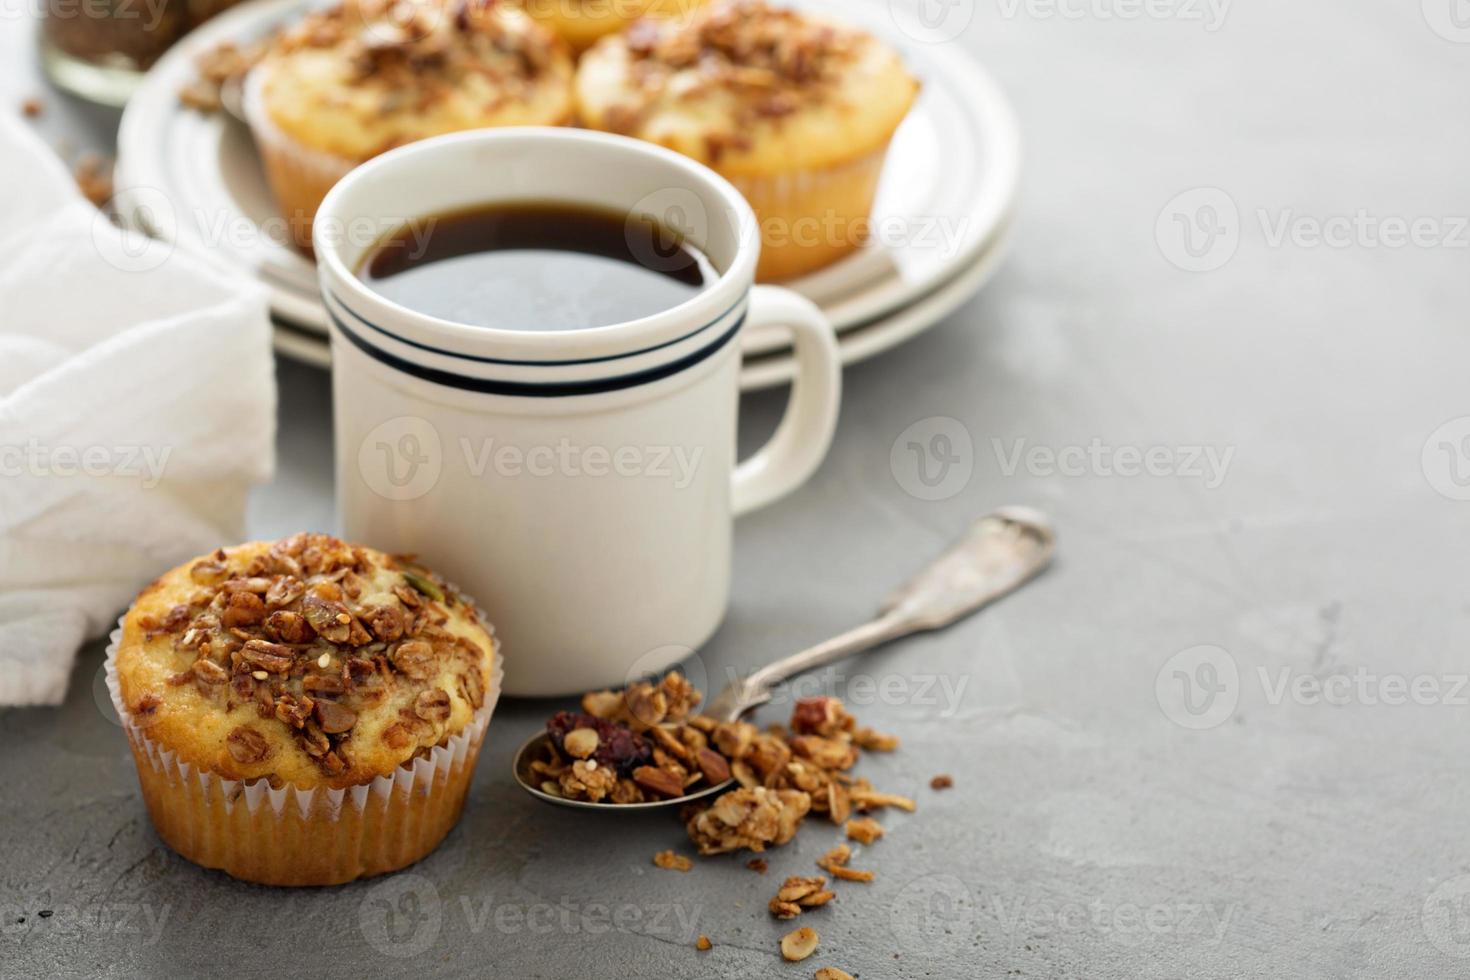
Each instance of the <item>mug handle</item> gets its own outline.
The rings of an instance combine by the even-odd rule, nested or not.
[[[786,412],[769,442],[735,469],[732,476],[732,510],[736,517],[765,506],[795,490],[813,474],[827,454],[835,431],[841,399],[841,362],[832,324],[814,303],[790,290],[769,286],[754,286],[747,315],[749,327],[780,325],[791,331],[797,370]]]

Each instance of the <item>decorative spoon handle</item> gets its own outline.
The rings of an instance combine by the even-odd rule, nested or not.
[[[728,686],[711,704],[707,713],[716,718],[732,721],[770,699],[773,687],[795,676],[912,633],[946,627],[1020,587],[1047,567],[1055,552],[1056,534],[1045,515],[1031,508],[1014,506],[1002,508],[972,524],[963,538],[890,597],[876,619],[808,649],[771,664]]]

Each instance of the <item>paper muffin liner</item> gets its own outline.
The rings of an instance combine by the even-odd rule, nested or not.
[[[268,181],[282,217],[286,220],[294,242],[304,250],[311,251],[313,222],[319,206],[333,186],[363,160],[337,155],[307,146],[284,131],[271,118],[263,97],[263,68],[250,72],[244,84],[243,111],[261,157]]]
[[[830,265],[863,244],[890,142],[886,142],[873,151],[831,167],[756,176],[724,175],[746,197],[756,214],[762,234],[762,250],[756,278],[764,282],[792,279]]]
[[[487,727],[501,691],[504,667],[492,626],[480,619],[495,646],[490,684],[483,703],[464,730],[386,775],[350,788],[270,786],[268,779],[232,780],[178,759],[174,752],[149,737],[145,727],[135,723],[121,696],[116,664],[126,614],[111,634],[105,662],[105,681],[134,756],[143,797],[157,833],[176,853],[201,866],[217,869],[243,880],[269,885],[310,886],[338,884],[402,869],[433,852],[459,819]]]

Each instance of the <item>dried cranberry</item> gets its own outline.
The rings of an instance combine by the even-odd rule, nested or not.
[[[643,737],[626,727],[582,713],[561,711],[548,720],[547,730],[554,740],[558,749],[564,752],[564,740],[567,734],[578,728],[591,728],[599,735],[599,745],[593,756],[599,764],[612,767],[622,775],[628,775],[637,767],[648,764],[653,756],[651,746]]]

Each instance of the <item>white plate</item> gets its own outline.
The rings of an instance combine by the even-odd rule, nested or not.
[[[1009,243],[1009,226],[1005,226],[978,259],[954,278],[918,301],[868,324],[853,327],[839,335],[840,358],[844,364],[852,364],[887,350],[945,319],[978,291],[998,269]],[[741,373],[741,389],[747,391],[759,390],[789,383],[795,375],[795,361],[789,349],[764,355],[753,355],[747,351]],[[327,340],[314,333],[278,323],[274,343],[277,351],[293,359],[326,369],[330,369],[331,355]]]
[[[873,217],[876,230],[893,235],[820,272],[788,284],[821,305],[840,332],[862,327],[925,297],[973,266],[1009,216],[1017,185],[1021,153],[1018,127],[1008,102],[989,75],[955,46],[911,43],[894,26],[886,0],[797,0],[796,5],[860,22],[901,49],[908,64],[924,83],[923,93],[893,141]],[[180,42],[153,68],[127,107],[119,133],[118,187],[123,213],[155,234],[204,255],[234,273],[257,277],[271,289],[273,315],[305,334],[326,335],[326,314],[319,300],[313,263],[289,245],[246,127],[222,114],[204,115],[182,107],[177,94],[195,75],[196,57],[223,41],[252,41],[299,15],[313,0],[252,0],[205,24]],[[765,354],[787,348],[784,331],[752,331],[743,341],[747,354]]]

